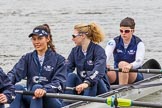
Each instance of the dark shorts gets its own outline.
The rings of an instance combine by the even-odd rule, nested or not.
[[[144,78],[142,73],[137,73],[137,75],[136,79],[133,83],[143,80]],[[116,78],[115,82],[110,85],[113,85],[119,84],[119,79],[118,72],[116,72]]]
[[[134,82],[134,83],[140,81],[144,79],[144,77],[142,73],[137,73],[137,76],[135,81]]]

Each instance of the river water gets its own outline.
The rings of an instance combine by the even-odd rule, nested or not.
[[[32,44],[28,36],[31,32],[34,27],[41,24],[46,23],[50,25],[52,31],[54,42],[57,52],[61,53],[63,56],[67,57],[71,50],[74,45],[71,39],[71,35],[73,31],[73,26],[76,24],[81,22],[88,23],[93,21],[101,25],[106,35],[105,41],[101,43],[101,47],[105,47],[107,41],[111,39],[115,36],[119,35],[119,24],[122,19],[128,16],[134,18],[136,23],[136,29],[135,34],[141,38],[145,44],[146,48],[146,53],[145,60],[152,58],[156,59],[160,63],[162,64],[162,56],[161,58],[162,50],[161,48],[162,46],[161,42],[162,38],[161,36],[162,32],[162,5],[161,0],[79,0],[81,1],[73,0],[14,0],[0,0],[0,24],[1,22],[0,29],[0,67],[2,67],[5,72],[8,72],[19,59],[22,55],[33,50]]]

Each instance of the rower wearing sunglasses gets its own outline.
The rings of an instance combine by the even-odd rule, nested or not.
[[[108,71],[107,74],[111,84],[120,84],[120,85],[133,83],[139,81],[143,79],[143,77],[142,73],[129,73],[129,70],[133,68],[134,69],[142,68],[141,67],[144,59],[145,49],[145,48],[144,44],[141,39],[133,34],[135,30],[135,24],[134,19],[130,18],[131,17],[127,17],[123,19],[120,24],[120,36],[118,36],[108,42],[106,47],[105,50],[107,57],[107,67],[110,68],[109,62],[112,55],[113,55],[114,59],[114,68],[121,68],[122,70],[122,72]]]
[[[75,87],[75,91],[71,91],[69,90],[65,92],[68,94],[77,94],[89,96],[95,96],[102,93],[108,92],[110,88],[106,73],[106,55],[104,49],[97,43],[99,43],[103,40],[104,36],[104,34],[96,23],[92,23],[88,24],[78,24],[74,26],[74,34],[72,35],[72,39],[76,45],[72,50],[68,58],[68,77],[66,82],[66,86],[71,87]],[[75,70],[76,68],[76,72],[72,72]]]

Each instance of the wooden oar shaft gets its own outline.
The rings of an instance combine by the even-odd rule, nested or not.
[[[160,69],[130,69],[129,73],[130,72],[137,72],[142,73],[155,74],[162,74],[162,70]],[[122,72],[122,69],[108,69],[108,71],[115,71]]]
[[[97,97],[84,96],[74,95],[67,94],[51,93],[47,93],[43,96],[48,97],[55,98],[68,99],[75,100],[84,101],[95,102],[104,103],[112,106],[113,104],[114,106],[114,102],[112,98],[112,97],[105,98]],[[127,99],[117,98],[116,101],[117,99],[118,106],[138,106],[151,107],[162,108],[162,105],[160,104],[158,104],[147,102],[131,101],[133,100]],[[14,91],[17,93],[27,95],[34,95],[34,92],[28,91]]]

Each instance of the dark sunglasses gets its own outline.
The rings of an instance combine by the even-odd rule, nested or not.
[[[124,33],[122,32],[127,33],[131,33],[129,32],[133,29],[125,30],[120,29],[120,33]]]
[[[81,36],[81,34],[73,34],[72,37],[75,38],[78,36]]]

